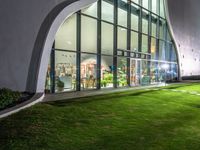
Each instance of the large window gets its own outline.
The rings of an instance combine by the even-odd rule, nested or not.
[[[118,43],[117,41],[118,45],[118,49],[121,49],[126,50],[127,48],[127,29],[119,27],[118,28]]]
[[[95,17],[97,17],[97,2],[93,4],[86,8],[81,11],[82,13]]]
[[[135,86],[153,84],[157,84],[166,80],[174,80],[178,78],[178,70],[176,50],[165,17],[164,4],[164,0],[98,0],[98,1],[79,11],[73,14],[65,20],[56,33],[51,56],[47,72],[46,85],[46,91],[55,92],[77,91],[94,89],[118,87]],[[167,69],[162,66],[169,66]]]
[[[131,35],[131,50],[134,51],[138,51],[138,33],[137,32],[133,32],[132,30]]]
[[[96,88],[97,80],[97,59],[96,55],[86,54],[81,54],[81,87],[83,90],[88,89],[94,89]]]
[[[81,30],[82,28],[81,33],[81,51],[83,52],[87,52],[96,53],[97,51],[97,21],[94,19],[84,16],[82,16],[81,19]]]
[[[113,73],[114,69],[113,62],[113,57],[109,56],[102,56],[101,59],[101,86],[102,88],[106,88],[113,87]]]
[[[117,72],[117,83],[118,87],[122,87],[127,86],[127,58],[122,57],[118,57],[118,61],[117,65],[118,63]]]
[[[55,52],[55,81],[56,91],[58,92],[69,91],[76,90],[76,53],[72,52],[56,51]]]
[[[147,9],[149,9],[149,0],[142,0],[142,6]]]
[[[71,16],[62,24],[62,25],[59,29],[57,33],[56,32],[55,41],[55,47],[56,49],[71,50],[75,51],[76,49],[76,14],[75,14]]]
[[[127,3],[126,2],[128,1],[125,0],[121,1],[123,0],[118,0],[118,25],[120,25],[126,27],[127,27]]]
[[[142,52],[147,53],[148,53],[148,36],[144,35],[142,35]]]
[[[113,25],[111,24],[106,23],[102,22],[102,38],[101,42],[102,46],[102,54],[114,55],[113,54]]]
[[[114,18],[114,10],[113,1],[111,0],[112,2],[112,4],[109,3],[104,0],[102,2],[102,20],[107,20],[105,21],[113,22]]]

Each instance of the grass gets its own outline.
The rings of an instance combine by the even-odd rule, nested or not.
[[[39,104],[4,119],[0,120],[0,150],[190,150],[200,150],[200,96],[191,95],[186,93],[176,92],[163,90],[159,91],[151,90],[138,90],[136,91],[132,91],[103,95],[105,96],[99,96],[83,98],[75,102],[69,102],[65,101]],[[181,84],[171,86],[166,88],[181,90],[195,90],[200,92],[200,86],[197,82],[193,84]]]

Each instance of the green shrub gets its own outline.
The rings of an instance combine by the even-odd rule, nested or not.
[[[17,101],[18,101],[21,96],[21,93],[19,92],[15,92],[9,89],[3,88],[4,89],[0,89],[0,109],[6,108],[7,106],[12,104]]]

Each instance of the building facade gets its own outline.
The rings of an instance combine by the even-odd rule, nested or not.
[[[99,0],[98,1],[74,13],[63,22],[56,34],[47,71],[46,84],[45,88],[47,92],[53,93],[57,92],[78,91],[106,88],[114,88],[134,86],[139,86],[157,84],[168,81],[177,81],[179,76],[177,52],[174,41],[170,33],[168,24],[166,19],[165,8],[165,0]]]
[[[122,1],[118,3],[110,1],[84,0],[20,0],[16,1],[10,0],[0,1],[0,18],[1,22],[0,27],[0,88],[6,87],[13,90],[39,93],[43,93],[45,90],[52,93],[58,92],[57,81],[61,80],[60,85],[62,86],[64,81],[64,91],[77,91],[87,89],[98,89],[108,87],[137,86],[149,84],[155,84],[165,80],[174,80],[178,74],[182,79],[200,77],[200,48],[199,44],[200,32],[200,15],[199,10],[200,0],[194,0],[190,1],[186,0],[164,0],[166,5],[162,5],[162,1],[153,1],[149,0],[145,1]],[[173,58],[168,59],[168,48],[177,53],[173,60]],[[162,34],[158,26],[164,23],[165,29],[163,37],[159,35]],[[68,31],[62,35],[60,31],[67,30],[65,26],[73,26],[72,30]],[[65,34],[69,32],[74,40],[68,38]],[[68,56],[75,56],[74,60],[68,61]],[[65,43],[57,39],[63,35]],[[143,61],[147,63],[146,71],[143,71],[144,65]],[[174,73],[170,73],[171,68],[180,68],[175,70]],[[133,66],[135,60],[136,71],[132,71]],[[66,59],[62,60],[63,56],[59,56],[59,51],[61,55],[66,55]],[[164,64],[173,64],[177,67],[174,67]],[[169,32],[174,36],[167,36]],[[61,54],[61,50],[63,53],[71,52],[68,54]],[[120,76],[123,76],[120,81],[118,80]],[[76,68],[70,70],[70,66]],[[123,42],[120,38],[126,39]],[[89,78],[95,79],[89,81]],[[110,33],[114,33],[113,37]],[[63,65],[65,67],[57,67]],[[90,24],[90,29],[87,25]],[[52,44],[54,50],[52,51]],[[80,67],[85,65],[87,67]],[[166,8],[165,11],[162,7]]]

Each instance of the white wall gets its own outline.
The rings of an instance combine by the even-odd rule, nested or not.
[[[170,23],[171,21],[172,28],[179,51],[180,57],[180,65],[181,76],[196,76],[200,75],[200,46],[199,42],[200,38],[200,10],[199,12],[200,1],[198,0],[167,0],[168,4]]]

